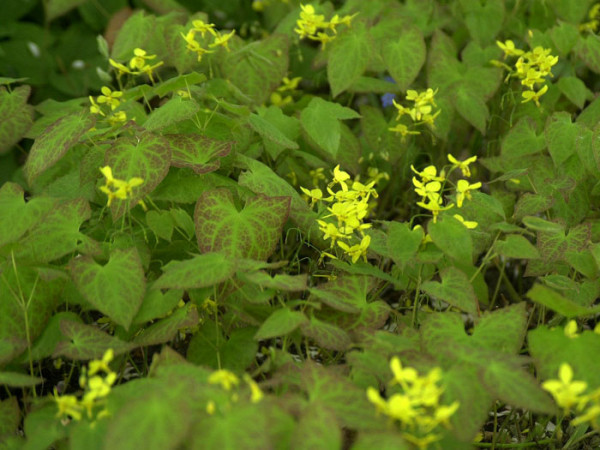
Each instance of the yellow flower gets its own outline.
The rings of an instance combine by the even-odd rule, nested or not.
[[[393,379],[392,384],[397,383],[401,385],[406,388],[407,382],[411,383],[415,381],[418,377],[417,371],[413,368],[402,368],[402,366],[399,357],[393,357],[390,362],[390,368],[394,376],[394,381]]]
[[[471,175],[469,165],[477,160],[477,156],[474,156],[462,161],[457,160],[452,154],[447,154],[448,160],[453,164],[453,168],[459,168],[465,177],[470,177]]]
[[[89,376],[92,376],[101,371],[108,373],[112,372],[108,364],[113,360],[114,356],[114,352],[112,348],[109,348],[104,354],[101,360],[94,360],[90,361],[89,366]]]
[[[216,37],[218,33],[214,30],[215,25],[211,23],[208,23],[208,24],[201,20],[196,20],[192,21],[193,31],[198,32],[200,33],[203,38],[208,31],[211,34]]]
[[[156,58],[156,55],[147,55],[146,51],[140,48],[134,48],[134,55],[129,62],[129,68],[134,69],[140,70],[146,65],[146,61]]]
[[[127,73],[128,74],[132,74],[134,73],[130,70],[124,65],[113,60],[114,59],[109,59],[109,61],[110,65],[117,69],[118,73],[118,78],[120,78],[123,74]]]
[[[396,393],[389,398],[387,404],[387,414],[391,417],[409,425],[412,425],[415,419],[419,414],[418,410],[414,409],[412,399],[407,395]]]
[[[457,181],[456,191],[457,197],[456,199],[458,208],[462,207],[465,198],[472,199],[470,191],[478,189],[481,187],[481,182],[476,182],[478,183],[471,184],[466,180],[461,179]]]
[[[566,415],[571,407],[578,403],[580,400],[580,396],[587,388],[587,383],[583,381],[573,381],[573,372],[571,366],[567,363],[562,363],[559,369],[559,380],[553,379],[542,382],[542,388],[551,393],[558,405],[563,408]]]
[[[71,416],[75,420],[80,420],[82,416],[82,408],[78,401],[77,397],[73,395],[69,395],[59,396],[56,388],[54,388],[54,394],[53,398],[57,405],[58,409],[56,417],[63,418],[67,418],[67,416]]]
[[[577,332],[578,330],[577,322],[574,320],[570,320],[567,324],[564,329],[564,333],[566,337],[572,338],[576,338],[579,336]]]
[[[503,50],[505,59],[509,56],[518,56],[522,55],[525,51],[515,48],[514,42],[511,40],[507,40],[503,43],[500,41],[496,41],[496,44]]]
[[[368,400],[376,406],[378,412],[383,412],[387,414],[388,407],[387,403],[381,396],[378,390],[372,387],[367,387],[367,396]]]
[[[402,124],[397,124],[396,126],[388,129],[390,131],[401,134],[403,138],[407,136],[408,135],[418,135],[421,133],[417,131],[411,131],[406,125]]]
[[[211,384],[220,384],[222,388],[228,391],[234,386],[236,386],[239,384],[239,380],[237,376],[233,373],[227,370],[218,370],[212,373],[208,378],[208,382]]]
[[[251,390],[251,401],[252,403],[256,403],[260,402],[264,395],[262,391],[258,385],[248,374],[244,374],[244,380],[249,386]]]
[[[216,410],[216,406],[214,401],[210,400],[209,402],[208,400],[206,407],[206,411],[209,415],[213,415],[214,414]]]
[[[369,235],[365,235],[362,239],[360,243],[352,246],[349,246],[345,243],[341,241],[338,242],[338,246],[342,248],[348,256],[350,256],[352,260],[352,263],[356,263],[361,256],[362,256],[366,263],[366,253],[368,249],[371,239]]]
[[[91,104],[90,109],[90,113],[94,114],[98,114],[102,116],[105,116],[104,111],[103,113],[100,107],[94,100],[92,96],[89,96],[89,100]]]
[[[417,205],[432,212],[433,216],[433,222],[436,223],[437,221],[437,217],[441,211],[450,210],[455,204],[450,204],[446,206],[442,206],[442,197],[438,194],[431,194],[428,198],[428,202],[417,202]]]
[[[112,110],[116,109],[120,104],[119,98],[123,96],[123,92],[119,91],[111,91],[111,89],[105,86],[101,88],[102,95],[98,96],[97,99],[98,103],[105,103],[109,105]]]
[[[109,123],[113,126],[118,125],[123,122],[127,121],[127,116],[125,111],[119,111],[110,115],[108,118]]]
[[[426,167],[420,172],[415,169],[413,165],[411,165],[411,170],[415,173],[421,177],[423,182],[426,183],[430,181],[436,181],[443,182],[445,179],[445,175],[443,170],[438,177],[436,166],[432,165]]]
[[[581,424],[586,422],[590,422],[590,425],[596,430],[600,430],[600,424],[599,420],[600,416],[600,404],[592,406],[586,410],[583,414],[574,418],[571,423],[572,425],[577,426]]]
[[[413,177],[412,180],[415,187],[415,192],[424,198],[429,198],[431,194],[435,194],[439,193],[442,184],[438,181],[431,181],[427,183],[423,183],[419,181],[416,177]]]
[[[295,77],[291,79],[287,78],[289,77],[284,77],[282,81],[283,85],[279,87],[278,86],[277,91],[282,92],[287,91],[291,91],[295,90],[298,86],[299,82],[302,80],[302,77]]]
[[[539,98],[546,93],[548,89],[548,85],[544,85],[540,90],[536,92],[532,90],[527,90],[522,93],[522,97],[525,99],[520,103],[526,103],[533,100],[537,107],[540,107]]]
[[[350,180],[350,176],[347,172],[340,170],[340,166],[339,164],[334,168],[333,172],[334,178],[334,183],[340,183],[343,189],[345,186],[347,191],[347,185],[346,187],[345,180],[346,182],[349,178]]]
[[[231,51],[230,50],[228,46],[228,41],[232,38],[235,33],[235,29],[229,33],[222,36],[219,32],[217,36],[214,40],[213,43],[209,44],[209,48],[214,48],[218,46],[223,46],[227,51]]]
[[[478,225],[479,224],[475,221],[466,221],[462,216],[458,214],[454,214],[453,217],[463,224],[465,227],[469,229],[473,229],[477,227]]]
[[[339,229],[334,224],[318,220],[318,224],[320,225],[320,229],[324,234],[323,239],[326,240],[331,238],[331,247],[332,249],[335,243],[338,239],[346,239],[350,236],[344,233]]]
[[[303,193],[307,195],[311,200],[310,206],[312,207],[317,201],[322,199],[323,195],[322,191],[319,188],[315,189],[309,190],[303,187],[300,187]]]

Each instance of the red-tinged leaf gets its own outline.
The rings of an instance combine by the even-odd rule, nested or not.
[[[230,153],[233,142],[229,141],[220,141],[203,136],[194,134],[170,134],[162,136],[169,143],[172,152],[171,165],[182,168],[187,167],[193,169],[195,173],[200,174],[206,173],[217,170],[220,166],[220,158],[227,156]]]
[[[367,304],[367,295],[372,286],[371,282],[369,277],[357,275],[342,275],[336,279],[328,282],[316,288],[310,289],[311,294],[325,304],[340,311],[352,313],[359,313]]]
[[[217,252],[211,252],[200,255],[196,255],[191,259],[180,261],[170,261],[163,269],[163,274],[154,284],[153,288],[157,289],[172,288],[187,289],[209,287],[229,279],[233,275],[235,268],[235,262],[223,253]]]
[[[75,360],[79,360],[100,359],[108,349],[112,349],[116,355],[127,352],[134,347],[131,343],[125,342],[115,337],[109,335],[95,327],[68,320],[63,320],[60,325],[61,333],[69,340],[58,344],[54,353],[54,357],[62,356]]]
[[[127,181],[135,177],[143,178],[143,184],[134,188],[132,194],[132,198],[126,201],[118,200],[114,201],[111,207],[113,218],[119,218],[125,211],[128,204],[130,208],[135,206],[139,200],[153,191],[168,173],[171,159],[171,152],[168,142],[163,137],[147,133],[137,137],[122,137],[117,139],[112,147],[106,152],[104,164],[111,167],[114,178]]]
[[[35,141],[30,151],[24,167],[24,173],[29,184],[31,185],[37,177],[47,169],[51,167],[63,157],[69,149],[79,142],[82,135],[94,126],[95,122],[95,117],[85,112],[66,115],[48,127]]]
[[[292,332],[301,325],[309,320],[307,318],[302,312],[292,310],[286,307],[277,310],[266,319],[256,333],[254,339],[259,341],[281,336],[284,336]]]
[[[341,328],[323,321],[319,320],[314,317],[311,317],[309,322],[303,323],[301,327],[302,334],[307,337],[312,339],[320,346],[327,349],[339,351],[345,351],[352,343],[349,335]]]
[[[127,329],[130,325],[143,300],[145,292],[145,278],[139,255],[136,250],[134,248],[125,250],[116,250],[111,253],[109,261],[103,266],[98,264],[89,256],[73,259],[70,264],[70,269],[73,280],[79,291],[97,310],[110,317],[113,321]]]
[[[279,240],[283,226],[287,220],[290,206],[290,197],[270,197],[259,195],[248,200],[242,210],[238,211],[234,203],[232,193],[226,189],[214,189],[203,193],[196,205],[194,216],[199,249],[203,252],[220,251],[234,259],[245,258],[260,260],[266,260],[273,252]]]
[[[197,308],[193,305],[188,303],[186,307],[177,309],[173,314],[155,323],[142,331],[142,333],[136,336],[132,343],[137,346],[147,346],[161,344],[172,340],[181,328],[190,327],[198,324],[198,315]]]
[[[8,92],[5,87],[0,87],[0,154],[4,153],[11,149],[25,134],[32,125],[34,116],[34,107],[26,103],[31,91],[31,86],[20,86]]]

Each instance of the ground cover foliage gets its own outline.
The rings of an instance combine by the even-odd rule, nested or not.
[[[3,448],[148,448],[443,448],[597,448],[600,444],[600,328],[597,324],[600,265],[600,101],[597,97],[600,68],[600,6],[594,0],[349,0],[344,2],[143,0],[6,1],[0,19],[0,378],[0,438]]]

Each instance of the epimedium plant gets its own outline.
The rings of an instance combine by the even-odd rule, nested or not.
[[[21,150],[27,154],[0,189],[0,379],[5,388],[0,404],[0,438],[7,448],[138,448],[141,441],[151,448],[518,448],[536,445],[548,448],[593,448],[599,444],[600,304],[599,140],[600,104],[595,95],[600,68],[599,7],[594,1],[388,0],[301,3],[293,0],[254,0],[237,10],[149,0],[128,16],[110,43],[100,35],[89,61],[97,79],[68,98],[39,100],[42,82],[30,85],[22,68],[0,79],[0,152],[9,157]],[[78,16],[93,17],[85,1],[44,1],[46,23]],[[34,85],[38,101],[28,102]]]

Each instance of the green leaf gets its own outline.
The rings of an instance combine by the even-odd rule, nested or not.
[[[306,290],[308,278],[307,274],[295,275],[277,274],[272,277],[267,273],[262,271],[248,273],[238,272],[238,277],[244,281],[253,283],[258,285],[262,288],[273,289],[284,291],[298,292]]]
[[[194,71],[171,78],[154,87],[154,93],[161,98],[175,91],[182,90],[187,91],[189,87],[204,82],[206,79],[206,75]],[[181,36],[179,36],[180,40]]]
[[[45,129],[44,133],[36,139],[30,150],[28,157],[23,169],[27,180],[30,186],[39,175],[59,161],[71,147],[78,143],[82,135],[94,126],[95,122],[95,117],[86,112],[67,115],[63,117]]]
[[[528,118],[522,118],[506,135],[502,143],[501,152],[503,157],[514,158],[526,155],[535,154],[541,152],[546,146],[544,135],[537,135],[534,121]]]
[[[554,403],[548,393],[543,390],[533,376],[516,365],[511,364],[507,364],[500,360],[490,359],[485,365],[481,375],[483,382],[490,393],[498,399],[511,405],[542,414],[553,414],[557,411]]]
[[[202,252],[221,251],[231,258],[245,258],[259,260],[266,260],[274,251],[289,213],[290,197],[269,197],[262,195],[255,196],[247,201],[245,206],[240,212],[235,206],[231,192],[226,189],[216,189],[204,192],[197,202],[194,215],[198,245]]]
[[[150,450],[174,449],[179,447],[183,442],[192,423],[193,416],[190,412],[184,389],[185,383],[178,388],[177,384],[157,383],[150,389],[144,390],[142,394],[133,399],[115,412],[115,417],[110,421],[103,445],[110,448],[131,449],[139,448],[140,442],[145,442],[144,447]],[[136,383],[138,379],[131,382]],[[152,435],[152,439],[147,438]]]
[[[315,297],[325,304],[336,310],[351,313],[357,313],[367,306],[367,296],[370,290],[371,286],[369,277],[356,275],[342,275],[316,288],[310,288],[311,295]]]
[[[469,84],[459,83],[453,90],[452,102],[458,113],[485,136],[486,131],[486,123],[489,116],[489,111],[483,98],[475,93]]]
[[[156,18],[152,15],[148,15],[145,11],[140,10],[128,18],[119,30],[112,47],[112,58],[118,62],[123,62],[127,63],[134,56],[133,52],[135,48],[141,48],[147,51],[150,51],[147,44],[153,35],[156,25]]]
[[[580,127],[576,124],[571,123],[571,117],[569,113],[565,112],[558,112],[549,117],[546,123],[545,132],[547,146],[555,166],[559,168],[576,150],[576,142],[578,138]]]
[[[384,40],[381,49],[381,54],[386,68],[401,90],[406,91],[411,84],[416,78],[425,62],[426,54],[426,48],[424,38],[422,32],[416,27],[411,26],[404,27],[400,35],[393,38]]]
[[[280,34],[274,34],[263,40],[252,42],[242,47],[236,46],[226,57],[222,64],[222,73],[227,74],[227,79],[248,97],[254,105],[260,105],[266,102],[271,92],[279,86],[283,78],[287,75],[289,59],[288,53],[289,41],[287,36]]]
[[[103,266],[98,264],[89,256],[73,259],[70,264],[70,269],[73,280],[78,289],[88,302],[101,312],[109,317],[118,324],[128,329],[143,300],[145,292],[145,280],[144,273],[138,253],[135,249],[121,250],[117,249],[110,253],[109,261]]]
[[[521,221],[525,216],[534,216],[534,215],[548,210],[553,205],[554,201],[552,197],[539,194],[526,193],[520,196],[515,206],[514,213],[514,217],[517,221]]]
[[[159,289],[153,289],[154,285],[152,285],[147,291],[142,303],[132,323],[137,324],[142,324],[158,318],[162,318],[168,315],[178,304],[182,300],[183,294],[183,289],[172,289],[168,290],[164,293]]]
[[[319,346],[329,350],[344,351],[348,349],[352,342],[349,335],[341,328],[329,323],[319,320],[312,316],[309,321],[302,324],[301,327],[301,331],[303,335],[314,340]]]
[[[57,346],[54,353],[53,357],[63,356],[75,360],[101,359],[107,349],[113,349],[115,355],[119,355],[128,351],[134,347],[131,343],[125,342],[115,337],[109,335],[95,327],[70,320],[62,320],[60,324],[60,328],[67,341],[60,342]]]
[[[148,226],[157,237],[157,238],[161,238],[171,242],[172,235],[174,228],[174,224],[173,219],[171,215],[168,211],[159,211],[151,210],[146,213],[146,223]]]
[[[292,450],[325,450],[342,448],[342,434],[336,419],[335,415],[331,409],[322,404],[318,400],[309,404],[303,408],[297,425],[291,438],[293,445]]]
[[[365,26],[361,22],[339,34],[332,43],[328,55],[327,74],[333,97],[334,98],[347,89],[363,74],[367,67],[370,57],[371,50]]]
[[[65,14],[83,3],[87,0],[49,0],[43,3],[45,9],[46,17],[46,21],[49,22]]]
[[[411,230],[407,223],[393,222],[389,225],[387,241],[387,245],[390,256],[394,261],[397,264],[403,267],[414,257],[422,242],[424,235],[423,231],[420,229]]]
[[[525,237],[518,235],[508,235],[505,240],[496,242],[495,247],[499,254],[509,258],[528,259],[533,259],[540,258],[540,255],[536,247],[531,244]]]
[[[591,0],[582,0],[577,2],[573,2],[568,0],[551,0],[548,2],[558,17],[563,20],[574,24],[578,24],[583,21],[587,12],[593,1]]]
[[[192,327],[198,324],[198,313],[195,305],[188,303],[185,307],[179,308],[169,316],[160,320],[146,328],[133,339],[132,344],[137,346],[144,347],[161,344],[172,340],[177,334],[180,329],[187,327]]]
[[[560,365],[566,362],[573,367],[574,375],[574,380],[582,380],[587,382],[591,390],[600,387],[600,359],[589,356],[596,355],[600,350],[600,335],[587,330],[582,332],[575,338],[566,336],[562,327],[552,328],[542,325],[528,332],[529,350],[542,379],[557,379]]]
[[[464,225],[452,217],[446,217],[436,223],[430,222],[428,226],[428,230],[434,244],[448,256],[461,264],[472,265],[472,261],[473,245],[470,233]]]
[[[167,265],[163,267],[163,274],[157,279],[153,285],[153,289],[162,289],[169,288],[184,289],[210,287],[231,278],[235,270],[235,261],[229,256],[224,253],[218,252],[210,252],[200,255],[196,255],[191,259],[180,261],[170,261]]]
[[[194,99],[184,99],[179,96],[175,96],[160,107],[153,110],[144,123],[142,127],[152,132],[191,118],[201,109]]]
[[[21,413],[16,395],[0,401],[0,436],[4,439],[9,436],[15,435],[21,422]]]
[[[286,307],[277,310],[268,317],[259,328],[254,337],[255,340],[259,341],[281,336],[287,335],[304,323],[308,322],[308,320],[302,312],[294,311]]]
[[[37,262],[49,262],[64,256],[76,250],[80,241],[86,238],[84,234],[80,233],[79,229],[83,222],[90,218],[91,212],[89,205],[85,200],[79,198],[74,200],[67,201],[57,205],[47,214],[43,216],[43,221],[30,228],[26,236],[21,239],[18,244],[18,250],[14,253],[20,258]]]
[[[14,372],[9,372],[5,371],[0,373],[0,385],[5,385],[11,387],[29,387],[34,386],[43,382],[44,380],[40,378],[20,373]]]
[[[20,86],[9,92],[3,87],[0,88],[0,155],[10,150],[14,145],[18,143],[27,132],[33,123],[34,113],[33,106],[26,104],[31,91],[31,86]]]
[[[104,164],[110,166],[114,177],[121,180],[129,180],[135,177],[143,178],[143,184],[134,188],[131,197],[127,202],[117,201],[110,205],[114,220],[122,215],[127,207],[132,208],[145,196],[151,193],[168,174],[171,158],[171,152],[168,141],[160,136],[148,133],[135,137],[121,137],[116,140],[111,148],[106,152]]]
[[[58,343],[65,340],[60,327],[62,321],[65,320],[81,323],[82,319],[76,314],[72,312],[60,312],[53,315],[48,322],[42,334],[35,341],[31,349],[31,359],[38,360],[52,356]],[[28,354],[24,354],[22,357],[24,362],[28,360]]]
[[[505,10],[503,0],[488,0],[482,3],[480,0],[460,0],[466,26],[472,38],[482,46],[491,43],[502,28]]]
[[[538,283],[537,283],[527,292],[527,296],[532,300],[568,318],[573,318],[590,316],[600,312],[600,305],[593,308],[586,308],[570,300],[553,290]]]
[[[297,143],[291,140],[274,124],[265,118],[255,114],[251,114],[248,119],[251,127],[266,140],[272,141],[273,142],[284,148],[294,149],[298,149],[299,147]]]
[[[359,434],[351,448],[353,450],[371,450],[375,448],[383,450],[410,450],[414,447],[404,440],[399,432],[387,431],[368,432],[360,433]]]
[[[441,283],[430,281],[423,283],[421,289],[429,295],[444,301],[461,310],[473,315],[477,315],[478,311],[478,303],[472,286],[464,272],[452,266],[441,271],[440,275],[442,279]]]
[[[577,54],[586,65],[594,72],[598,74],[600,73],[600,37],[592,33],[588,33],[585,38],[580,38],[578,42],[575,50]]]
[[[538,217],[532,216],[526,216],[522,218],[523,224],[528,228],[536,231],[548,233],[562,233],[564,230],[564,226],[558,223],[554,222],[547,221]]]
[[[527,321],[528,315],[525,301],[517,304],[512,305],[495,310],[491,312],[487,310],[476,322],[475,327],[471,336],[472,340],[482,347],[500,353],[517,354],[522,346],[527,328]]]
[[[580,109],[584,107],[586,100],[593,98],[591,92],[586,86],[585,83],[578,78],[573,76],[561,76],[557,83],[556,83],[561,93]]]
[[[307,107],[302,110],[300,117],[301,123],[303,128],[313,141],[322,149],[328,153],[331,157],[335,158],[337,154],[340,142],[341,132],[339,120],[344,120],[360,118],[360,115],[353,110],[349,108],[344,107],[337,103],[329,102],[318,97],[314,97],[310,102]]]
[[[285,149],[292,148],[298,148],[296,142],[299,139],[301,132],[300,120],[296,117],[291,117],[284,114],[280,107],[273,106],[256,108],[259,116],[273,126],[286,138],[281,144],[276,136],[270,137],[259,130],[260,129],[254,129],[262,135],[265,149],[272,159],[276,160]],[[290,143],[293,143],[293,147],[290,147]]]
[[[0,189],[0,210],[2,213],[0,216],[0,247],[18,240],[52,208],[54,202],[50,199],[37,197],[25,202],[23,189],[18,185],[7,181]]]

